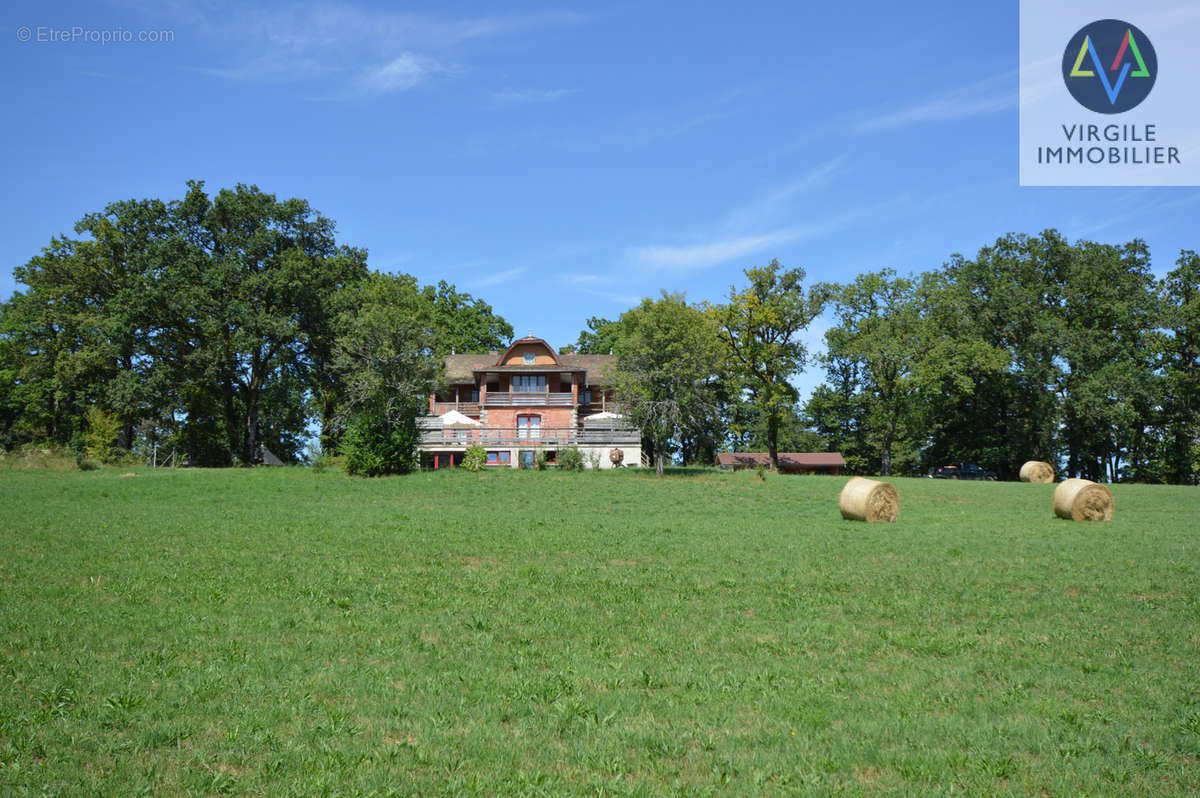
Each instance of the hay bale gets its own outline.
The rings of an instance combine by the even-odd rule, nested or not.
[[[1107,487],[1085,479],[1067,479],[1058,485],[1054,493],[1053,501],[1054,513],[1061,518],[1080,521],[1104,521],[1111,520],[1114,508],[1114,503],[1110,492]]]
[[[896,520],[899,508],[898,493],[892,484],[856,477],[847,482],[839,497],[839,509],[844,519],[872,522],[892,522]]]
[[[1028,461],[1022,465],[1019,474],[1019,478],[1021,482],[1036,483],[1053,483],[1055,475],[1054,470],[1049,463],[1041,461]]]

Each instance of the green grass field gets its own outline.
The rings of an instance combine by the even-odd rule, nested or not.
[[[298,469],[160,471],[104,469],[93,473],[0,470],[0,794],[594,795],[726,794],[1197,795],[1200,784],[1200,489],[1116,485],[1113,522],[1082,525],[1051,517],[1052,486],[895,479],[903,505],[896,525],[842,522],[835,506],[844,478],[681,472],[661,479],[642,473],[439,472],[370,481]]]

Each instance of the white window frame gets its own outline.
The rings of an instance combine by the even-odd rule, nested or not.
[[[541,415],[522,414],[517,416],[517,436],[518,440],[539,440],[541,429]]]

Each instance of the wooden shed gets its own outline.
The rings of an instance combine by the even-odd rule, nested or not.
[[[778,452],[779,469],[781,473],[840,475],[841,470],[846,464],[841,452],[810,453],[790,452]],[[719,453],[718,464],[722,470],[737,470],[761,467],[769,467],[770,463],[769,454],[764,452],[754,453]]]

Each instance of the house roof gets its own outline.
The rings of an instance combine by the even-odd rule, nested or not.
[[[474,383],[473,373],[477,370],[495,364],[498,357],[498,353],[484,353],[480,354],[459,354],[449,355],[444,358],[446,382],[452,384],[465,383],[470,384]]]
[[[567,373],[585,372],[585,384],[592,385],[606,384],[604,370],[617,361],[614,355],[592,355],[558,354],[559,365],[550,364],[534,366],[519,365],[505,366],[496,365],[504,359],[501,353],[458,354],[445,356],[445,379],[448,384],[474,384],[476,372],[502,373],[551,372]]]
[[[561,358],[551,345],[543,339],[535,337],[530,335],[513,341],[503,354],[498,358],[497,363],[503,363],[511,352],[519,346],[535,344],[544,347],[548,352],[556,364],[561,364]]]
[[[593,385],[608,384],[608,376],[604,371],[617,363],[617,358],[610,354],[567,354],[558,356],[564,364],[586,370],[586,384]]]
[[[786,452],[778,452],[779,467],[812,467],[845,466],[846,462],[840,452],[808,453]],[[770,466],[769,454],[765,452],[755,453],[735,453],[727,452],[718,454],[718,464],[722,467],[743,467]]]

